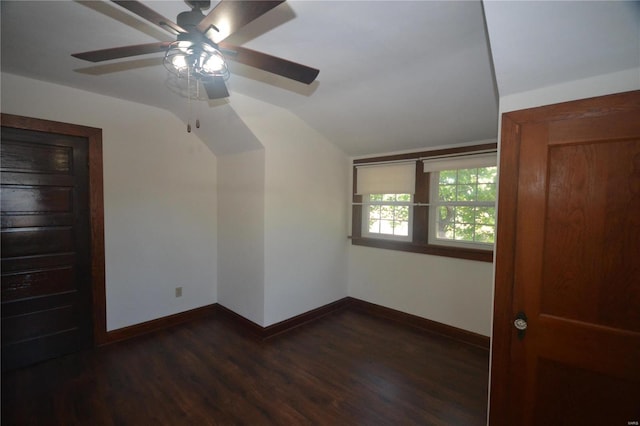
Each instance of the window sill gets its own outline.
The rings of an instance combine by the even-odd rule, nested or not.
[[[353,237],[351,240],[353,245],[357,245],[385,249],[425,254],[449,257],[486,262],[493,262],[493,251],[484,250],[432,245],[380,239]]]

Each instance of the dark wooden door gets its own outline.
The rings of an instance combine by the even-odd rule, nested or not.
[[[1,284],[2,306],[2,370],[20,367],[87,347],[92,344],[92,323],[88,167],[88,146],[86,138],[6,127],[2,127],[0,156],[1,160],[1,232],[2,280]]]
[[[637,424],[640,420],[640,92],[626,93],[509,113],[503,116],[498,237],[490,418],[492,425],[618,425]],[[527,327],[521,340],[513,324],[519,311],[527,316]]]

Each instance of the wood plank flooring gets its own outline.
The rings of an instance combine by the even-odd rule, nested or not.
[[[255,338],[226,318],[216,315],[105,347],[70,355],[2,375],[2,425],[291,425],[306,424],[331,425],[484,425],[486,416],[488,369],[488,354],[485,350],[348,309],[344,309],[266,341]]]

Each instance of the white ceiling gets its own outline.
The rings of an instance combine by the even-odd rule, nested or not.
[[[574,80],[627,70],[640,68],[640,1],[613,1],[486,1],[484,5],[500,97]],[[637,80],[640,86],[640,72]]]
[[[238,138],[250,147],[256,142],[234,109],[234,93],[288,110],[350,155],[362,155],[471,142],[497,137],[497,94],[481,1],[299,1],[291,0],[279,6],[238,31],[228,41],[320,69],[318,80],[308,86],[241,65],[232,65],[228,99],[200,104],[203,127],[198,130],[203,141],[227,140],[212,147],[218,155],[238,149]],[[95,64],[70,57],[72,53],[126,45],[173,40],[170,35],[109,1],[4,1],[0,2],[2,18],[2,71],[52,82],[167,109],[186,121],[187,101],[177,93],[159,54]],[[539,8],[540,2],[490,2],[485,5],[491,32],[498,87],[501,95],[591,75],[639,66],[640,52],[637,2],[622,2],[613,8],[610,2],[593,3],[597,8],[572,1],[557,9],[550,2]],[[182,1],[142,1],[171,20],[189,7]]]

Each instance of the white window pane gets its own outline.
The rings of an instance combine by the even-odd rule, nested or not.
[[[408,236],[409,228],[408,230],[409,225],[407,221],[402,221],[400,222],[396,222],[394,230],[395,235]]]
[[[380,223],[380,231],[378,231],[382,234],[387,234],[392,235],[394,234],[393,229],[393,220],[381,220]]]
[[[392,239],[406,241],[411,241],[411,214],[413,207],[395,203],[411,203],[412,199],[412,194],[406,193],[388,193],[384,194],[369,194],[365,199],[368,203],[376,203],[363,207],[363,226],[362,231],[364,235],[373,238]]]

